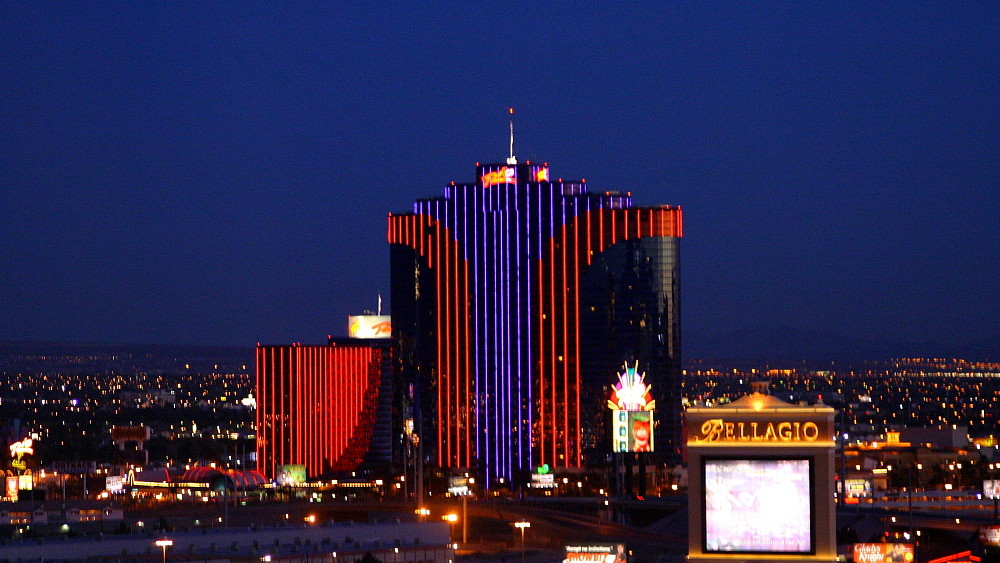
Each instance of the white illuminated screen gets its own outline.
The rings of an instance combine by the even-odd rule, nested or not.
[[[704,460],[705,552],[811,553],[813,549],[811,540],[810,461],[805,459],[793,460]]]

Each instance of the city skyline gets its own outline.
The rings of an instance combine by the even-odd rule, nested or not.
[[[1,227],[4,324],[0,340],[241,344],[297,342],[304,335],[337,334],[348,315],[375,308],[378,294],[389,297],[388,250],[383,228],[387,213],[405,211],[414,197],[439,194],[449,180],[463,181],[472,162],[503,159],[507,152],[507,106],[515,106],[515,152],[520,159],[548,158],[554,177],[586,178],[592,191],[635,189],[638,205],[671,202],[687,213],[683,270],[685,350],[743,330],[790,337],[837,332],[849,340],[918,343],[952,349],[973,342],[995,360],[998,351],[998,206],[998,23],[985,6],[673,6],[630,12],[532,7],[520,19],[499,8],[371,8],[371,12],[330,6],[157,6],[149,9],[118,3],[85,6],[66,4],[0,7],[5,58],[0,69],[11,81],[3,93],[0,209],[9,220]]]

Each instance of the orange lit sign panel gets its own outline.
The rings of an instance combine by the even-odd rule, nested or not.
[[[912,563],[914,560],[913,544],[874,543],[858,543],[853,545],[854,563]]]
[[[386,339],[391,337],[391,316],[387,315],[361,315],[359,316],[349,316],[349,337],[369,339],[376,338]]]
[[[540,167],[536,169],[535,168],[533,181],[537,182],[545,182],[549,181],[549,169]]]
[[[491,172],[486,173],[480,178],[484,188],[500,184],[515,184],[517,181],[515,168],[505,166]]]

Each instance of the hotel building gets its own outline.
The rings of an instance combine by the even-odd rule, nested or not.
[[[350,318],[352,338],[330,338],[327,346],[305,346],[301,345],[269,346],[258,344],[256,349],[257,437],[258,470],[273,480],[285,466],[304,466],[306,478],[346,474],[363,468],[376,470],[389,468],[393,461],[393,448],[392,368],[388,335],[389,317],[362,316]],[[370,329],[372,325],[383,324],[386,329],[377,334]],[[403,424],[396,419],[395,428]]]
[[[412,390],[413,417],[426,454],[438,467],[472,470],[490,485],[546,463],[553,468],[578,468],[605,458],[611,447],[607,401],[616,375],[626,363],[644,372],[657,404],[657,453],[674,453],[680,445],[679,245],[682,234],[682,210],[674,206],[634,207],[630,191],[589,192],[585,182],[551,178],[548,165],[510,159],[504,164],[476,164],[476,182],[446,185],[443,196],[416,200],[411,211],[388,215],[391,268],[394,361],[400,384]]]

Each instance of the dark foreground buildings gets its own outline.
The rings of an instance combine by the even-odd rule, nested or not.
[[[511,157],[506,164],[477,165],[477,182],[446,186],[444,196],[417,200],[412,212],[389,215],[394,360],[403,395],[404,417],[413,417],[426,454],[440,467],[467,469],[485,478],[487,486],[547,463],[551,468],[577,468],[606,459],[612,444],[608,399],[617,375],[626,363],[644,373],[656,405],[656,455],[671,455],[680,445],[679,245],[683,220],[679,207],[633,207],[630,192],[589,193],[584,181],[551,180],[547,164],[519,163]]]

